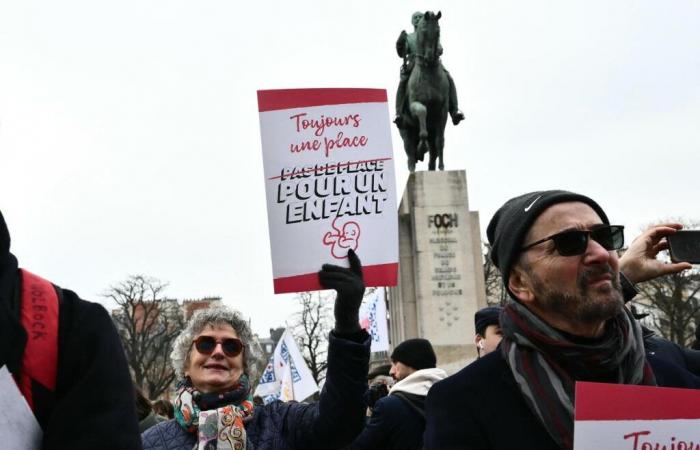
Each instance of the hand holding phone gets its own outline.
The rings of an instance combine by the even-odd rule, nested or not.
[[[673,262],[688,262],[694,264],[700,264],[700,230],[682,230],[669,235],[666,238],[668,242],[670,255]]]

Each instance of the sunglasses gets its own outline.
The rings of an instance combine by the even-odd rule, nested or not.
[[[552,240],[557,251],[562,256],[571,256],[584,254],[587,248],[590,237],[608,251],[619,250],[624,244],[624,226],[616,225],[602,225],[589,230],[568,230],[555,234],[523,247],[520,251],[525,251],[535,246],[543,243]]]
[[[236,338],[227,338],[222,340],[218,340],[211,336],[200,336],[193,341],[196,349],[200,354],[209,355],[213,353],[217,344],[221,344],[223,353],[228,357],[236,357],[243,351],[244,346],[241,340]]]

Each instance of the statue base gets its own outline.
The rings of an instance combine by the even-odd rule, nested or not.
[[[430,340],[437,354],[438,366],[451,374],[459,370],[475,359],[477,354],[474,342],[474,315],[477,310],[486,306],[481,244],[478,212],[468,210],[466,171],[423,171],[410,174],[399,208],[399,282],[397,287],[388,289],[390,316],[390,335],[393,348],[406,339],[418,337]]]

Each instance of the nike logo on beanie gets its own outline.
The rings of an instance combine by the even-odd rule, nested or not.
[[[543,195],[540,195],[526,207],[524,208],[524,212],[528,212],[531,208],[542,196]]]

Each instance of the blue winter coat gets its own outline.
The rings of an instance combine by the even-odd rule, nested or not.
[[[352,441],[364,426],[365,408],[362,396],[366,388],[366,378],[368,371],[370,340],[369,335],[364,332],[350,338],[342,338],[331,332],[329,337],[328,360],[326,379],[319,401],[314,403],[292,403],[275,402],[268,405],[256,407],[252,420],[246,424],[246,434],[254,450],[328,450],[340,448]],[[187,433],[174,419],[148,429],[142,436],[144,450],[191,450],[197,441],[196,434]]]
[[[455,374],[433,385],[426,400],[426,428],[424,436],[424,450],[560,450],[545,428],[527,405],[510,369],[500,351],[495,351],[476,361]],[[700,379],[684,369],[668,362],[651,356],[647,356],[656,377],[658,385],[670,387],[700,388]]]
[[[425,425],[425,419],[422,415],[408,404],[406,400],[400,398],[396,395],[389,395],[378,400],[373,408],[371,418],[363,431],[358,437],[346,450],[420,450],[423,445],[422,437]]]

